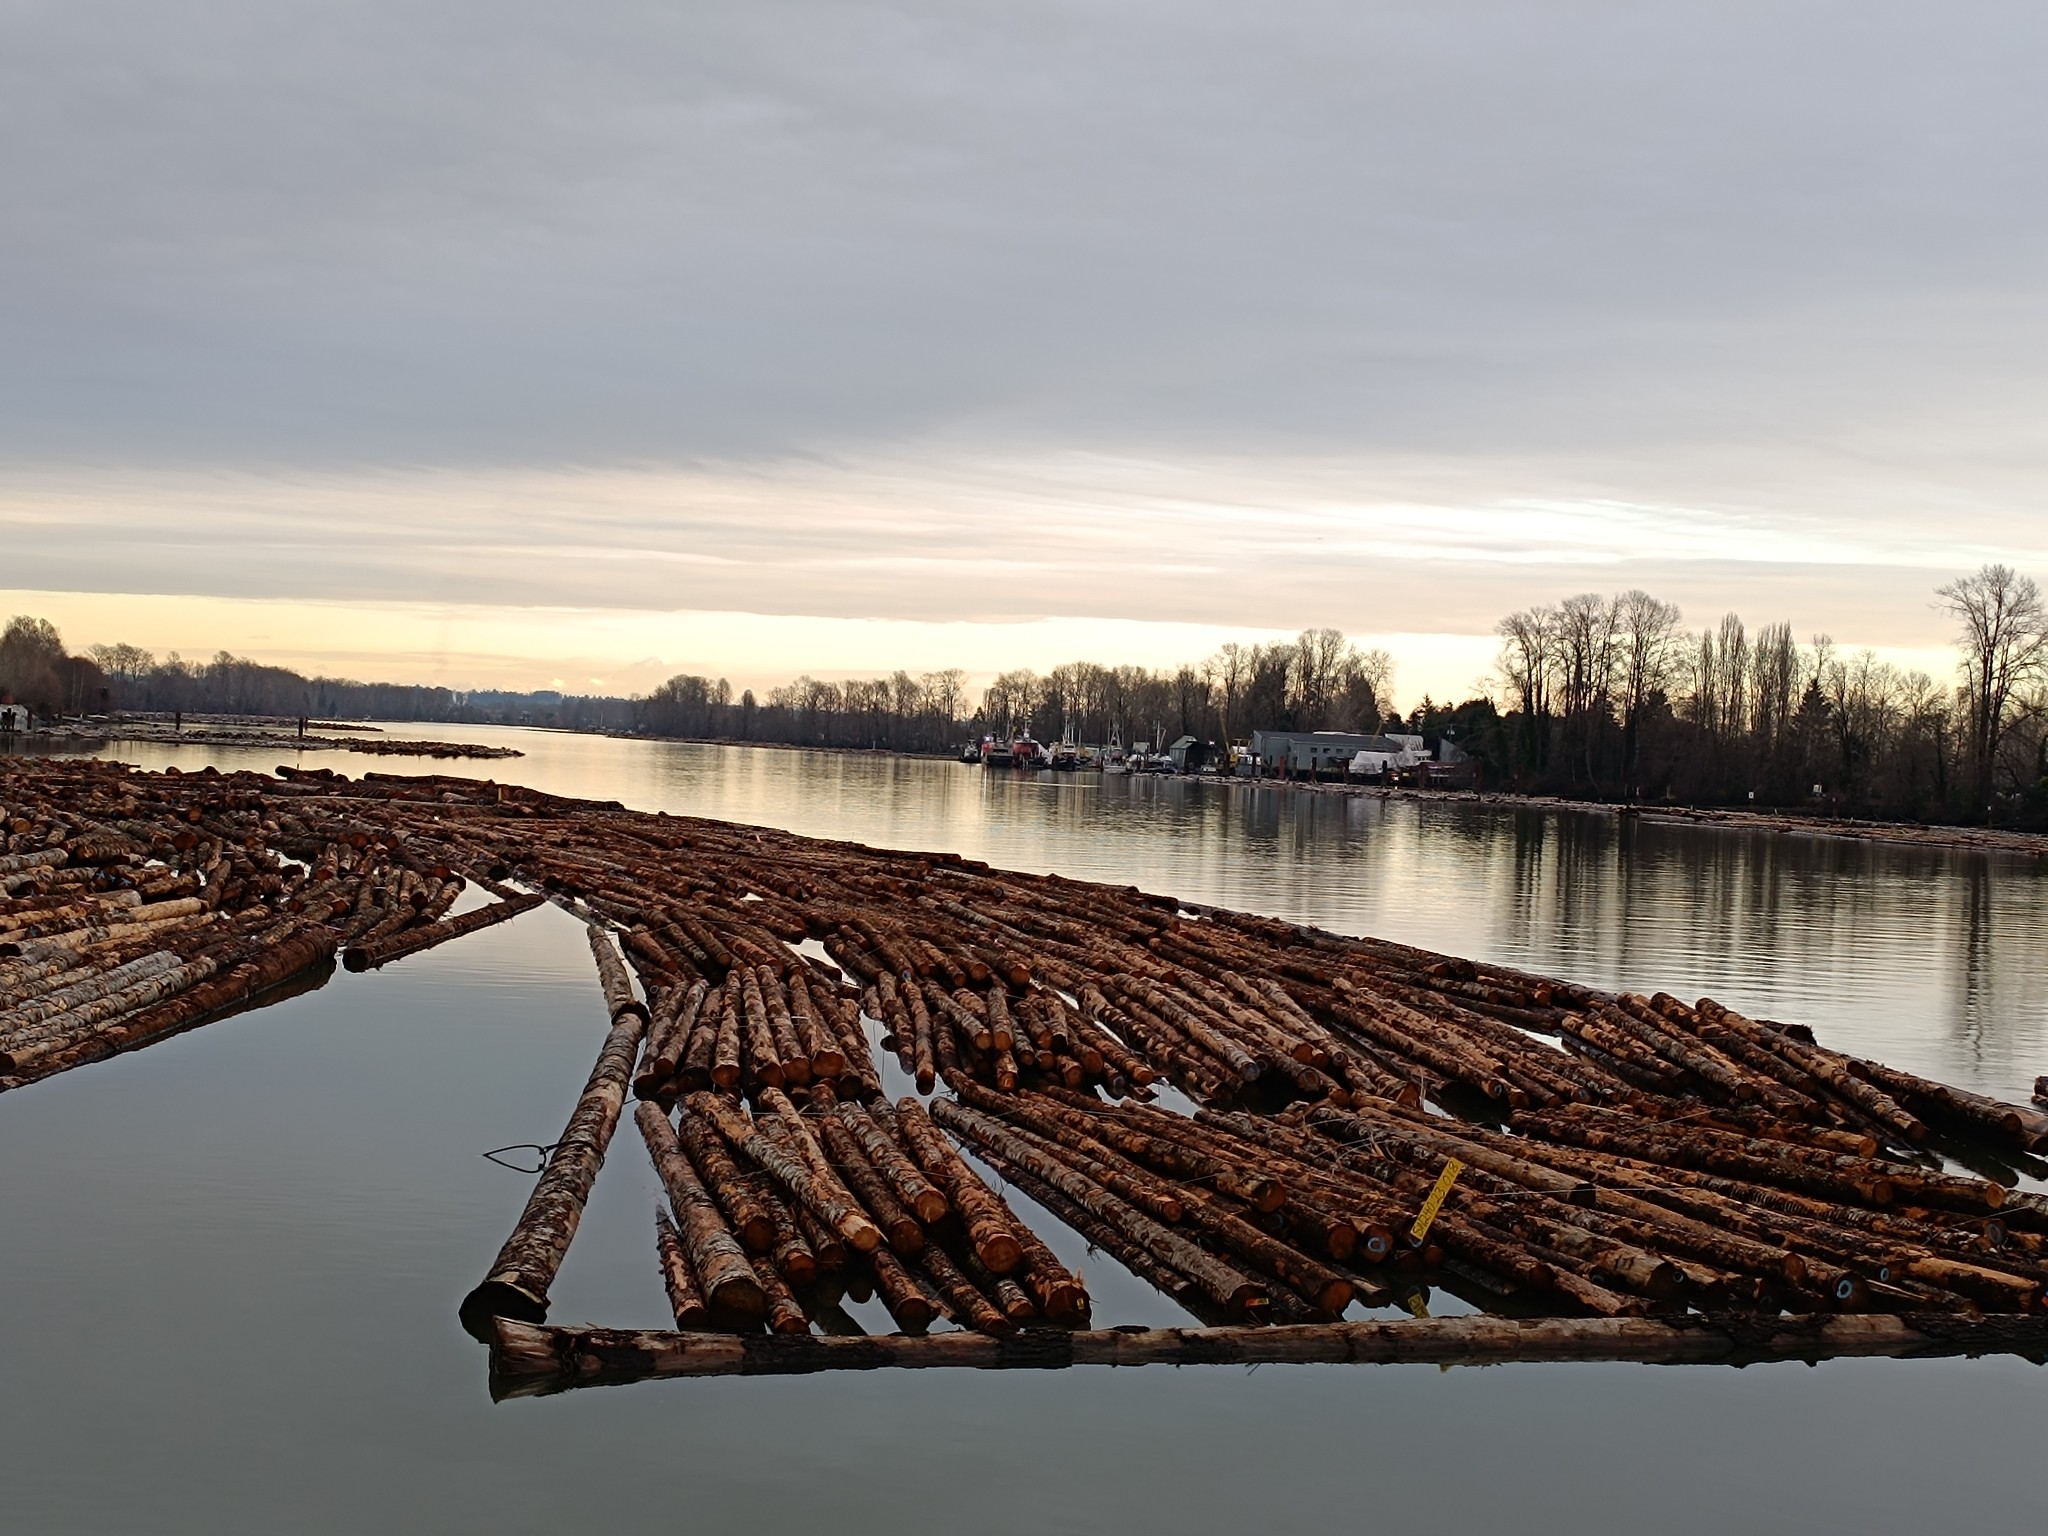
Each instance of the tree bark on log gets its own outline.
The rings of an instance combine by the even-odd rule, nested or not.
[[[701,978],[685,987],[666,988],[648,1029],[640,1068],[633,1083],[636,1098],[654,1097],[675,1078],[682,1065],[682,1060],[710,988]]]
[[[646,1007],[635,997],[629,972],[607,932],[599,926],[588,925],[586,933],[597,969],[609,1016],[616,1021],[622,1013],[633,1012],[645,1023],[649,1016]]]
[[[1023,1249],[1011,1217],[991,1190],[968,1168],[915,1099],[905,1097],[891,1111],[885,1106],[875,1106],[875,1119],[887,1129],[895,1129],[926,1172],[943,1189],[954,1212],[960,1216],[979,1260],[996,1275],[1012,1274],[1023,1260]]]
[[[1027,1329],[1003,1338],[963,1332],[927,1336],[805,1339],[540,1327],[509,1319],[498,1320],[491,1350],[493,1398],[546,1394],[576,1387],[682,1377],[812,1373],[823,1370],[897,1368],[1056,1369],[1074,1365],[1315,1364],[1430,1363],[1496,1365],[1509,1362],[1620,1361],[1740,1365],[1760,1361],[1882,1356],[1919,1358],[2010,1353],[2035,1356],[2048,1349],[2048,1319],[1837,1314],[1824,1316],[1756,1319],[1733,1314],[1681,1319],[1519,1319],[1483,1315],[1264,1327],[1081,1332]]]
[[[852,1133],[877,1171],[889,1182],[898,1200],[927,1226],[943,1220],[949,1209],[944,1193],[920,1171],[895,1141],[878,1125],[863,1106],[843,1101],[835,1111],[841,1123]]]
[[[682,1147],[666,1114],[652,1101],[640,1101],[634,1115],[669,1200],[692,1271],[709,1307],[728,1316],[759,1321],[769,1305],[745,1249],[728,1229],[717,1204]]]
[[[352,944],[343,954],[344,967],[351,972],[362,972],[409,956],[511,919],[543,903],[544,898],[537,894],[522,893],[454,917],[445,918],[410,930],[394,933],[373,942]]]
[[[484,1279],[465,1299],[462,1310],[468,1316],[513,1316],[536,1321],[546,1316],[549,1289],[575,1233],[586,1201],[616,1126],[645,1023],[644,1014],[626,1010],[615,1020],[577,1104],[513,1230]]]
[[[657,1254],[666,1293],[678,1328],[686,1331],[704,1327],[708,1317],[707,1305],[690,1267],[680,1236],[667,1212],[657,1207],[655,1214]]]
[[[755,1187],[755,1178],[742,1172],[710,1123],[682,1106],[675,1121],[675,1133],[725,1217],[730,1229],[751,1252],[767,1252],[776,1238],[776,1225],[760,1190]]]
[[[1009,1164],[1022,1169],[1119,1230],[1174,1269],[1192,1278],[1212,1300],[1234,1313],[1245,1315],[1270,1303],[1265,1291],[1250,1277],[1212,1255],[1058,1159],[1049,1156],[1008,1125],[961,1105],[941,1100],[932,1107],[933,1119],[972,1143],[990,1148]]]
[[[686,1108],[712,1122],[726,1140],[785,1186],[819,1220],[858,1253],[869,1253],[882,1244],[883,1233],[836,1180],[820,1180],[802,1153],[780,1149],[741,1111],[709,1093],[698,1093],[685,1100]]]

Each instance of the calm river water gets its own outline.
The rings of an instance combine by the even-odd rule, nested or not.
[[[575,1531],[605,1525],[855,1532],[1239,1531],[1412,1519],[1428,1530],[1881,1532],[2030,1523],[2048,1374],[2022,1362],[1846,1361],[1811,1367],[1280,1367],[1006,1375],[923,1373],[651,1384],[492,1406],[480,1349],[455,1326],[454,1309],[507,1232],[531,1182],[477,1154],[557,1134],[602,1036],[587,952],[574,922],[546,907],[456,944],[0,1099],[0,1501],[10,1531],[59,1532]],[[1422,802],[1351,799],[1186,781],[998,776],[955,764],[438,727],[418,734],[514,742],[526,757],[454,769],[622,803],[890,845],[953,849],[1000,865],[1115,881],[1611,984],[1716,996],[1746,1011],[1811,1022],[1824,1038],[1983,1091],[2020,1098],[2048,1056],[2048,867],[2034,860]],[[667,1322],[648,1229],[657,1186],[626,1127],[555,1291],[554,1319],[657,1327]],[[1087,1271],[1101,1323],[1183,1320],[1109,1261],[1062,1243]],[[278,755],[128,746],[111,754],[146,765],[272,767]],[[352,774],[407,765],[343,754],[304,755]]]

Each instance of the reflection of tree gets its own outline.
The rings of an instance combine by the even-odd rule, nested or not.
[[[1968,1048],[1971,1060],[1982,1061],[1986,1020],[1995,1002],[1995,925],[1989,860],[1981,855],[1961,855],[1958,873],[1962,887],[1960,948],[1961,984],[1953,1017],[1952,1032],[1958,1042]]]

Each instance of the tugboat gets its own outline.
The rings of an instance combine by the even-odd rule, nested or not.
[[[1011,747],[1007,744],[999,742],[992,736],[985,736],[981,744],[980,759],[984,768],[1010,768],[1014,760]]]
[[[1010,752],[1012,765],[1019,768],[1036,770],[1048,766],[1048,756],[1043,745],[1032,737],[1028,721],[1018,736],[1011,741]]]
[[[959,754],[959,761],[966,764],[979,764],[982,760],[982,753],[983,749],[980,743],[971,742],[963,746]]]

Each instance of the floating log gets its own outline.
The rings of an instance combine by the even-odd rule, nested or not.
[[[682,1245],[700,1290],[710,1307],[731,1316],[755,1319],[765,1316],[770,1303],[745,1250],[725,1225],[720,1210],[679,1141],[667,1115],[656,1104],[643,1100],[636,1106],[635,1117],[678,1224]]]
[[[767,1252],[776,1239],[778,1225],[761,1190],[756,1187],[757,1176],[750,1177],[740,1170],[711,1124],[684,1107],[674,1123],[675,1134],[719,1206],[732,1232],[753,1252]]]
[[[624,1013],[635,1013],[645,1023],[649,1017],[647,1008],[634,994],[630,975],[608,933],[596,924],[587,927],[587,938],[597,966],[601,986],[610,1016],[615,1021]]]
[[[1194,1281],[1214,1302],[1239,1315],[1254,1312],[1270,1302],[1264,1290],[1249,1276],[1202,1250],[1186,1237],[1150,1217],[1093,1180],[1071,1168],[1001,1122],[952,1102],[940,1101],[932,1109],[933,1119],[977,1145],[989,1147],[1007,1163],[1025,1170]]]
[[[1610,992],[1393,944],[942,856],[860,848],[465,781],[149,774],[103,764],[0,762],[0,858],[49,853],[0,875],[0,942],[29,952],[0,959],[0,1050],[30,1061],[0,1088],[196,1022],[322,963],[342,933],[365,955],[439,934],[463,878],[517,879],[596,927],[608,1010],[622,1016],[637,970],[653,1020],[633,1089],[661,1106],[724,1088],[718,1127],[690,1112],[676,1143],[765,1301],[790,1326],[755,1263],[804,1301],[836,1272],[853,1294],[880,1282],[847,1253],[854,1219],[920,1256],[887,1284],[971,1325],[1078,1319],[1086,1296],[977,1171],[987,1165],[1205,1317],[1220,1307],[1177,1263],[1224,1264],[1287,1325],[1341,1302],[1347,1284],[1384,1303],[1396,1286],[1352,1275],[1452,1262],[1473,1296],[1620,1316],[1665,1306],[2013,1313],[2038,1306],[2048,1284],[2048,1201],[1998,1183],[2041,1169],[2024,1149],[2041,1114],[1820,1048],[1804,1030],[1657,993]],[[960,1103],[937,1113],[987,1116],[1022,1167],[959,1122],[973,1165],[919,1107],[882,1103],[861,1003],[914,1078],[946,1082]],[[1466,1165],[1428,1236],[1409,1246],[1414,1215],[1450,1156]],[[1161,1075],[1203,1103],[1194,1121],[1145,1103]],[[1477,1122],[1469,1087],[1519,1116],[1511,1133]],[[819,938],[837,968],[791,950]],[[1990,1180],[1948,1171],[1935,1156],[1991,1172]]]
[[[1023,1248],[1012,1220],[993,1193],[958,1156],[915,1099],[905,1097],[892,1110],[880,1105],[873,1111],[879,1124],[897,1131],[926,1173],[943,1189],[954,1212],[960,1216],[979,1261],[998,1276],[1013,1273],[1023,1260]]]
[[[1871,1061],[1852,1059],[1848,1068],[1856,1076],[1904,1102],[1921,1105],[1930,1113],[1988,1130],[2029,1152],[2048,1148],[2048,1114],[2026,1105],[2005,1103]]]
[[[688,1109],[712,1122],[726,1140],[766,1172],[772,1174],[807,1209],[856,1252],[869,1253],[882,1244],[883,1233],[836,1180],[820,1177],[812,1164],[800,1153],[786,1152],[771,1141],[745,1114],[709,1093],[697,1093],[684,1100]]]
[[[1057,1369],[1078,1365],[1457,1364],[1617,1361],[1740,1365],[1769,1360],[2017,1354],[2037,1359],[2048,1347],[2048,1318],[1962,1318],[1850,1314],[1759,1319],[1737,1314],[1665,1319],[1515,1318],[1481,1315],[1264,1327],[1070,1331],[1030,1328],[1004,1337],[962,1332],[921,1337],[801,1338],[546,1327],[500,1318],[492,1342],[492,1393],[499,1400],[589,1386],[681,1377],[789,1374],[888,1368]]]
[[[835,1111],[842,1125],[851,1132],[878,1173],[888,1181],[897,1199],[927,1226],[943,1219],[949,1210],[945,1195],[922,1173],[898,1145],[859,1104],[842,1101]]]
[[[408,930],[400,930],[375,941],[352,944],[343,952],[343,967],[352,972],[363,972],[500,923],[542,904],[543,896],[522,892],[492,904]]]
[[[546,1316],[549,1289],[579,1224],[584,1205],[608,1147],[621,1110],[646,1019],[643,1012],[623,1009],[613,1024],[579,1100],[513,1230],[487,1274],[461,1305],[465,1319],[507,1315],[537,1321]]]

